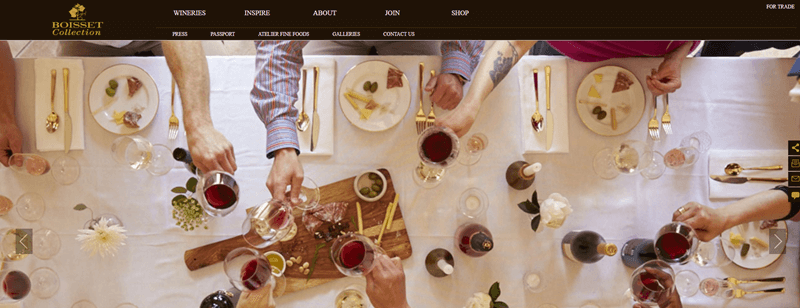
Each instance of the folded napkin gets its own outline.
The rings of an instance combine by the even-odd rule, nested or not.
[[[568,118],[567,65],[566,58],[549,56],[541,57],[524,56],[516,66],[519,79],[520,97],[522,147],[525,154],[536,153],[569,153],[568,126]],[[551,68],[551,110],[554,122],[553,142],[549,151],[546,150],[547,122],[546,107],[546,85],[544,69],[548,64]],[[534,113],[536,105],[533,72],[534,67],[538,69],[539,111],[543,118],[543,129],[539,132],[535,132],[531,124],[531,117]]]
[[[732,163],[737,163],[744,168],[753,167],[759,167],[777,165],[783,165],[783,170],[747,170],[743,171],[737,176],[762,177],[787,177],[788,171],[786,150],[713,150],[709,152],[709,175],[726,175],[724,169],[727,164]],[[775,182],[749,182],[741,184],[722,183],[712,179],[709,177],[709,199],[740,198],[747,197],[759,192],[766,191],[782,183]]]
[[[84,121],[83,117],[84,95],[84,76],[83,61],[79,59],[43,59],[36,59],[34,64],[35,72],[35,110],[34,114],[36,143],[36,150],[41,151],[64,151],[64,132],[63,127],[65,119],[64,112],[64,99],[63,68],[69,68],[69,110],[72,121],[72,137],[71,150],[84,150]],[[47,117],[51,112],[51,69],[56,69],[55,106],[55,112],[59,117],[59,125],[57,131],[53,133],[48,133],[45,126]]]
[[[309,118],[309,127],[303,132],[297,130],[302,155],[314,156],[317,155],[324,155],[328,156],[333,154],[334,146],[334,99],[336,96],[336,62],[329,57],[321,56],[305,56],[303,69],[307,69],[307,81],[306,88],[307,94],[305,98],[305,111]],[[317,109],[320,118],[318,143],[314,151],[310,151],[311,138],[313,123],[314,81],[314,66],[319,67],[319,83]],[[302,72],[299,85],[298,98],[294,105],[298,111],[298,118],[303,108],[303,97]]]

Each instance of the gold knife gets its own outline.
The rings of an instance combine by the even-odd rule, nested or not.
[[[319,136],[320,122],[320,118],[317,110],[318,92],[318,84],[319,82],[318,77],[319,69],[316,65],[314,68],[314,86],[313,107],[313,111],[312,134],[310,150],[313,152],[315,150],[316,146]]]
[[[729,183],[740,184],[745,183],[751,181],[774,182],[785,182],[789,180],[785,178],[775,177],[745,177],[722,175],[710,175],[710,178],[717,181],[725,183]]]
[[[546,150],[549,151],[552,145],[554,129],[554,122],[553,115],[551,111],[550,95],[551,73],[551,67],[546,65],[545,70],[546,92],[546,128],[547,132],[546,137]]]
[[[64,143],[64,151],[66,155],[71,148],[72,136],[72,126],[71,117],[69,111],[69,68],[63,68],[64,100],[64,111],[65,115],[64,130],[65,134]]]

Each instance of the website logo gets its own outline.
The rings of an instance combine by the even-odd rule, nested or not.
[[[86,12],[85,13],[85,8],[83,5],[79,4],[75,4],[75,5],[69,12],[69,13],[72,18],[71,20],[76,21],[81,21],[85,20]]]
[[[57,37],[70,36],[101,36],[101,29],[104,22],[100,21],[86,21],[86,15],[87,15],[85,6],[77,3],[68,11],[70,17],[69,21],[56,21],[52,22],[52,35]]]

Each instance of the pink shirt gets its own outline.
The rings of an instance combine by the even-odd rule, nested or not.
[[[564,55],[576,60],[583,62],[595,62],[615,58],[619,58],[645,56],[662,56],[672,51],[688,42],[692,44],[691,50],[695,49],[700,41],[548,41],[549,44]]]

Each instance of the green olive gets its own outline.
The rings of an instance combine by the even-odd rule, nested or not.
[[[383,183],[381,179],[377,178],[379,179],[375,179],[373,183],[377,185],[382,186]]]
[[[377,91],[378,87],[378,83],[377,82],[373,82],[375,83],[372,83],[371,88],[369,90],[370,92],[375,93]]]
[[[115,96],[116,90],[110,87],[109,88],[105,88],[107,89],[105,90],[107,95],[111,97]]]
[[[380,185],[374,184],[371,187],[371,188],[374,192],[379,193],[381,192],[382,188]]]
[[[602,110],[603,109],[599,106],[597,106],[592,110],[592,114],[597,114],[601,112]]]
[[[374,180],[379,179],[379,176],[377,174],[373,173],[369,173],[369,176],[368,174],[369,179]]]
[[[359,190],[359,191],[361,195],[366,196],[370,193],[370,188],[368,187],[364,187]]]
[[[741,250],[740,255],[743,258],[745,258],[747,254],[748,253],[750,248],[750,244],[746,243],[744,243]]]
[[[117,81],[112,79],[112,80],[109,81],[109,84],[110,88],[114,89],[116,90],[118,86],[118,82]]]
[[[363,86],[363,89],[366,91],[370,91],[371,87],[371,85],[370,81],[366,81]]]
[[[367,195],[369,198],[373,198],[377,196],[378,194],[378,193],[374,191],[370,191],[368,195]]]
[[[600,111],[597,115],[597,119],[600,120],[604,119],[607,115],[606,111]]]

